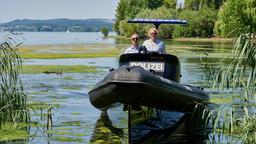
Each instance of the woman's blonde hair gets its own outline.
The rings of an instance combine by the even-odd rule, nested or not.
[[[154,27],[150,28],[148,32],[148,36],[150,37],[152,32],[154,32],[158,34],[158,30]]]

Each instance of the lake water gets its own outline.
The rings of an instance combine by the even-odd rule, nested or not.
[[[89,102],[88,91],[100,80],[107,74],[109,69],[118,67],[118,58],[114,57],[107,58],[91,58],[51,59],[31,59],[25,60],[24,65],[87,65],[96,66],[99,71],[98,73],[65,73],[61,75],[49,74],[51,75],[41,74],[25,74],[21,75],[22,80],[25,88],[25,92],[29,94],[30,101],[48,105],[53,108],[52,111],[53,127],[48,131],[45,126],[41,126],[31,127],[29,133],[31,136],[28,141],[28,143],[36,143],[40,144],[49,143],[53,144],[62,143],[89,143],[90,141],[106,143],[124,143],[121,141],[114,141],[117,137],[101,126],[100,119],[101,111],[93,107]],[[203,52],[206,51],[211,54],[225,54],[230,52],[230,44],[223,43],[199,42],[178,42],[166,41],[166,45],[171,53],[176,55],[180,58],[182,78],[181,79],[181,83],[192,84],[196,86],[201,86],[201,82],[204,81],[204,66],[200,61],[200,56],[204,57]],[[25,32],[22,34],[25,40],[24,45],[37,45],[80,44],[108,44],[116,46],[120,44],[123,46],[128,47],[127,43],[123,43],[113,38],[103,39],[99,33],[82,33],[30,32]],[[32,120],[40,123],[46,126],[47,120],[43,115],[47,115],[47,109],[34,111],[36,112],[32,114]],[[176,47],[186,47],[184,48],[174,48]]]
[[[107,39],[103,38],[101,33],[99,32],[72,32],[68,33],[64,32],[19,32],[18,35],[23,38],[24,42],[23,46],[24,45],[46,45],[65,44],[89,44],[96,43],[113,44],[115,43],[115,39],[113,38],[109,38]],[[0,33],[0,37],[2,37],[6,35],[8,33],[4,32]],[[117,33],[111,32],[110,31],[109,35],[115,36],[116,34]]]

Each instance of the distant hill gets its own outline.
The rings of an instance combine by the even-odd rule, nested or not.
[[[113,30],[113,26],[114,20],[106,19],[87,19],[83,20],[79,19],[71,19],[61,18],[63,19],[59,19],[39,20],[32,20],[28,19],[16,20],[6,23],[4,23],[0,24],[0,30],[9,31],[62,31],[81,32],[94,32],[101,31],[99,30],[103,27],[107,27],[111,32]]]

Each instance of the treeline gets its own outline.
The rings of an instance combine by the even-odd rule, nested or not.
[[[249,26],[249,23],[256,23],[256,0],[185,0],[185,5],[177,5],[176,0],[120,0],[117,7],[116,12],[116,20],[114,25],[114,29],[119,35],[128,36],[135,32],[139,33],[141,35],[146,35],[148,28],[152,26],[148,25],[136,24],[128,24],[126,20],[133,18],[155,18],[172,19],[174,18],[179,19],[183,19],[188,21],[188,25],[184,26],[170,25],[160,25],[160,35],[162,38],[183,37],[211,37],[215,36],[226,37],[233,37],[240,34],[246,32],[251,31],[252,26]]]
[[[102,27],[106,27],[109,31],[113,31],[113,22],[112,20],[104,19],[92,19],[80,20],[64,19],[60,19],[40,20],[34,20],[25,19],[21,20],[16,20],[3,24],[0,25],[0,28],[6,31],[48,31],[59,32],[63,31],[78,32],[99,32]]]

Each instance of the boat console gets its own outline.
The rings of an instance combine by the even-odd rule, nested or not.
[[[139,66],[147,70],[173,81],[178,82],[180,81],[180,75],[181,77],[180,70],[180,64],[179,60],[176,56],[168,54],[160,54],[154,53],[152,54],[124,54],[120,56],[119,63],[119,67],[124,66],[122,65],[131,66]]]

